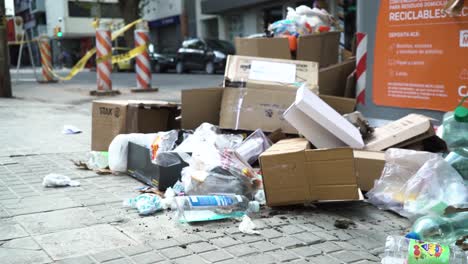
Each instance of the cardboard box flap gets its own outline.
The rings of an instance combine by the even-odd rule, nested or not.
[[[349,75],[354,71],[356,67],[356,63],[355,59],[347,61],[324,68],[321,68],[319,72],[319,93],[322,95],[340,96],[343,97],[345,96],[346,88],[348,87],[347,82]]]
[[[320,98],[323,100],[334,109],[339,113],[342,115],[350,113],[355,111],[356,105],[356,99],[350,98],[341,97],[325,95],[320,95]]]
[[[286,60],[266,58],[229,55],[226,64],[224,87],[245,87],[251,85],[256,86],[272,85],[281,86],[298,87],[305,82],[310,89],[318,87],[318,63],[309,61]]]
[[[314,186],[323,185],[356,185],[357,190],[357,180],[352,149],[348,148],[338,148],[340,149],[317,150],[305,150],[306,168],[306,173],[310,175],[309,183]],[[322,151],[324,155],[320,155]]]
[[[156,108],[171,107],[171,108],[180,106],[178,105],[180,104],[165,101],[149,100],[129,100],[128,103],[128,105],[138,107],[147,107]]]
[[[261,156],[276,155],[286,153],[300,152],[310,148],[310,144],[306,139],[302,138],[295,138],[293,139],[288,139],[282,140],[272,146],[262,153]]]
[[[365,159],[378,160],[385,161],[385,152],[375,151],[374,151],[355,150],[353,152],[355,158],[358,159]]]
[[[398,120],[389,123],[381,127],[376,128],[374,132],[368,140],[366,140],[366,144],[365,149],[368,150],[381,151],[386,149],[397,145],[410,139],[426,134],[427,131],[433,130],[430,120],[430,118],[423,115],[415,114],[410,114]]]
[[[127,106],[128,104],[128,100],[112,100],[106,99],[108,100],[102,99],[104,100],[93,100],[93,105],[94,103],[99,104],[109,104],[116,105]]]
[[[223,95],[223,88],[216,88],[195,89],[189,90],[183,90],[181,98],[182,104],[182,129],[194,129],[203,123],[206,122],[210,123],[214,125],[219,125],[221,104]]]
[[[364,200],[364,198],[356,185],[322,185],[317,187],[312,190],[316,193],[319,198],[318,202],[324,202],[343,201],[347,201]]]
[[[376,180],[380,179],[385,163],[385,152],[367,151],[358,150],[354,150],[354,154],[356,170],[356,173],[358,181],[358,185],[362,190],[367,191],[372,189]]]
[[[314,161],[335,160],[340,160],[353,158],[353,150],[350,148],[334,148],[332,149],[310,149],[306,150],[305,155],[307,161]]]
[[[273,57],[283,59],[291,59],[291,54],[289,48],[289,42],[287,38],[250,38],[252,39],[245,38],[241,38],[237,37],[235,40],[235,44],[236,50],[239,55],[248,56],[268,57]]]

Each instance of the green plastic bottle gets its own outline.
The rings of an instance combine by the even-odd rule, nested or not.
[[[450,245],[451,244],[461,237],[468,234],[468,212],[461,212],[445,217],[433,215],[424,216],[416,220],[408,237],[409,237],[428,242],[432,242]]]
[[[468,108],[462,105],[468,96],[462,99],[460,103],[453,112],[449,112],[444,115],[443,124],[443,133],[442,137],[445,141],[451,153],[446,157],[446,161],[450,163],[460,174],[465,180],[468,180]]]

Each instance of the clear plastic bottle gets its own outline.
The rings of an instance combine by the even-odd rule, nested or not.
[[[448,148],[452,151],[459,149],[465,149],[468,153],[468,108],[463,106],[464,101],[468,98],[468,96],[462,99],[460,103],[453,112],[448,112],[444,115],[443,122],[443,133],[442,138],[446,141]]]
[[[456,150],[449,153],[445,159],[449,164],[456,169],[458,173],[462,176],[465,181],[468,181],[468,146],[467,148],[461,149]],[[465,133],[468,133],[468,129],[467,132]]]
[[[176,197],[177,213],[180,222],[186,222],[209,221],[228,218],[241,217],[249,212],[259,212],[259,203],[255,201],[251,201],[243,195],[225,194],[227,195],[200,195]]]
[[[446,217],[436,215],[432,215],[424,216],[416,220],[413,226],[411,231],[407,237],[429,242],[435,242],[445,244],[451,244],[461,237],[468,234],[468,212],[459,212]]]
[[[399,236],[388,236],[385,245],[384,257],[381,263],[384,264],[468,264],[467,255],[459,248],[411,239]]]

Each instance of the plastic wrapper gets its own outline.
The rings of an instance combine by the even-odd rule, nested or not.
[[[220,150],[214,147],[206,147],[194,153],[190,162],[190,166],[183,169],[182,174],[182,181],[184,184],[185,193],[189,195],[197,195],[214,194],[229,193],[240,194],[252,199],[256,191],[261,185],[261,181],[259,177],[247,162],[243,161],[235,151],[228,149]]]
[[[43,180],[42,185],[45,187],[64,187],[68,186],[75,187],[81,186],[79,181],[72,180],[67,176],[62,175],[60,174],[52,173],[47,175],[46,175]]]
[[[178,153],[170,153],[176,146],[176,142],[179,138],[179,131],[175,130],[173,130],[166,132],[158,132],[154,140],[151,145],[151,158],[153,163],[164,167],[168,167],[176,165],[180,163],[180,159]],[[159,154],[164,153],[164,156]]]
[[[161,210],[165,209],[163,205],[164,204],[163,199],[156,195],[150,194],[142,194],[135,197],[124,200],[123,205],[129,207],[136,208],[138,211],[140,215],[149,215]]]
[[[131,140],[131,142],[150,148],[152,142],[157,134],[122,134],[115,137],[109,146],[108,156],[109,158],[109,170],[116,172],[127,172],[128,144]]]
[[[255,163],[260,155],[262,153],[272,146],[272,142],[265,135],[261,129],[257,129],[257,130],[253,132],[250,136],[245,139],[242,143],[236,150],[239,155],[246,161],[250,164]]]
[[[466,198],[466,187],[460,175],[445,161],[439,155],[427,152],[399,149],[390,149],[385,152],[386,163],[380,179],[376,181],[374,188],[367,193],[368,201],[381,209],[394,211],[403,216],[411,218],[431,212],[438,213],[442,213],[447,205],[462,203]]]
[[[86,164],[90,169],[95,170],[102,169],[106,169],[109,165],[108,156],[108,152],[92,151],[87,154],[88,158]]]

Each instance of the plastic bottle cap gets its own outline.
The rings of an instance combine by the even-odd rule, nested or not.
[[[468,108],[467,108],[463,106],[459,106],[455,108],[454,114],[455,120],[459,122],[468,122]]]
[[[414,232],[409,232],[411,233],[408,233],[405,237],[409,239],[421,240],[419,239],[421,239],[419,235],[420,234],[418,234]]]
[[[251,212],[255,213],[260,211],[260,206],[259,202],[255,201],[250,201],[248,205],[248,211]]]

